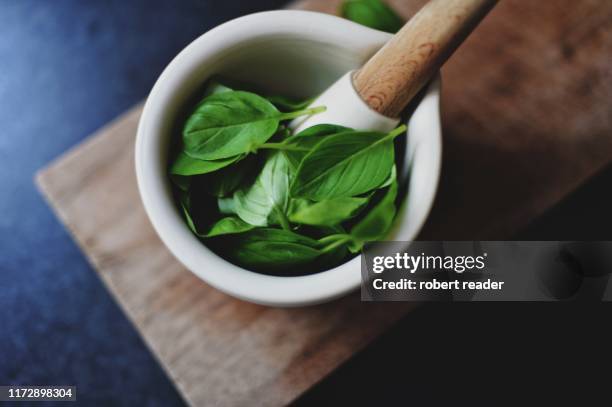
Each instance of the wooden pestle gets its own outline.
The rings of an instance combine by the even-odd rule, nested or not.
[[[410,101],[441,67],[456,49],[494,6],[498,0],[430,0],[402,29],[359,70],[354,74],[353,84],[358,94],[372,109],[388,117],[397,118]]]

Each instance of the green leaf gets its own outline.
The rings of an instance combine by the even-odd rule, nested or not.
[[[233,165],[227,167],[207,176],[205,186],[208,192],[212,195],[220,198],[229,196],[234,192],[242,185],[246,183],[249,178],[253,179],[252,172],[257,170],[257,165],[259,161],[256,156],[250,155],[244,159],[237,162]]]
[[[368,211],[364,217],[352,228],[350,233],[354,242],[349,248],[353,251],[359,251],[365,242],[376,241],[384,238],[392,225],[396,213],[395,200],[397,196],[398,183],[395,178],[378,203]]]
[[[286,219],[289,197],[290,168],[285,155],[280,152],[274,152],[266,162],[261,172],[249,188],[238,190],[234,195],[234,203],[236,212],[239,217],[246,222],[252,225],[259,226],[267,226],[271,224],[282,224],[287,227]]]
[[[292,231],[311,238],[317,240],[324,238],[330,235],[341,234],[347,234],[347,231],[340,225],[325,226],[313,225],[300,224],[295,226]],[[324,244],[321,245],[324,246]]]
[[[192,232],[199,237],[204,238],[214,237],[224,235],[242,233],[250,230],[254,228],[254,226],[248,224],[235,216],[222,218],[217,221],[210,226],[207,231],[203,232],[199,230],[191,214],[191,197],[186,193],[181,193],[179,199],[186,222]]]
[[[385,182],[391,171],[394,163],[394,155],[393,138],[405,131],[405,125],[386,135],[375,132],[345,132],[329,136],[316,145],[314,149],[303,158],[291,187],[291,196],[300,197],[320,201],[340,197],[348,197],[362,194],[378,187]]]
[[[292,136],[291,135],[291,131],[287,126],[281,125],[278,130],[275,136],[274,137],[280,141],[282,141],[287,139]]]
[[[206,161],[196,159],[189,156],[182,151],[176,158],[170,170],[173,181],[180,189],[187,190],[189,184],[189,180],[188,176],[198,175],[212,172],[229,165],[239,160],[242,156],[231,157],[222,160]],[[216,81],[210,81],[205,90],[204,98],[214,94],[233,91],[229,88]]]
[[[197,235],[199,234],[190,213],[190,198],[187,192],[181,192],[179,195],[179,202],[185,218],[187,224],[189,228],[193,233]]]
[[[388,6],[380,0],[347,0],[343,2],[341,9],[341,15],[345,18],[368,27],[391,33],[395,33],[401,29],[404,24],[404,20],[399,16]]]
[[[219,198],[218,201],[218,208],[220,212],[220,213],[230,215],[236,214],[236,207],[234,197],[232,196],[233,197],[223,198]]]
[[[387,232],[395,215],[394,199],[397,194],[397,183],[393,160],[393,138],[406,130],[404,126],[386,135],[373,132],[359,132],[342,126],[326,125],[315,126],[291,136],[285,121],[306,114],[313,114],[325,108],[300,110],[311,101],[297,101],[272,95],[269,101],[249,92],[235,91],[212,80],[205,91],[206,95],[186,122],[183,133],[183,150],[172,164],[170,174],[187,224],[191,230],[215,251],[242,266],[256,271],[288,275],[316,272],[337,264],[347,258],[349,249],[358,252],[366,241],[377,240]],[[266,154],[248,155],[259,150]],[[291,111],[282,114],[278,109]]]
[[[286,139],[284,143],[290,146],[304,148],[310,150],[326,137],[335,134],[343,132],[352,131],[352,129],[343,126],[327,124],[320,124],[308,128]],[[308,154],[309,151],[294,151],[288,150],[284,152],[288,159],[294,171],[296,171],[304,157]]]
[[[216,171],[220,169],[228,166],[240,160],[245,155],[240,155],[218,160],[201,160],[193,158],[182,152],[181,152],[175,160],[170,170],[171,174],[185,176],[190,176],[204,174]]]
[[[273,95],[269,95],[265,98],[276,106],[279,110],[284,111],[292,111],[304,109],[308,107],[314,100],[314,98],[310,98],[305,100],[298,100],[290,98],[283,96]]]
[[[338,125],[328,124],[317,124],[319,125],[312,126],[292,136],[286,140],[286,143],[302,146],[312,147],[322,140],[322,138],[329,135],[351,131],[354,129]]]
[[[232,91],[233,89],[215,80],[211,80],[206,87],[205,92],[204,90],[203,98],[205,98],[211,95],[221,93]]]
[[[367,204],[369,197],[342,197],[318,202],[314,202],[303,199],[296,199],[291,201],[291,205],[289,213],[289,220],[294,223],[311,225],[330,226],[336,225],[349,219],[356,215],[363,206]]]
[[[380,185],[379,188],[380,189],[388,187],[397,179],[397,172],[396,167],[397,166],[393,165],[392,169],[388,177],[383,184]]]
[[[323,254],[319,249],[319,241],[286,230],[270,228],[257,228],[237,236],[230,244],[224,245],[230,258],[241,266],[257,271],[261,270],[267,272],[276,271],[293,272],[292,268],[309,265]]]
[[[236,217],[226,217],[217,221],[210,229],[206,234],[198,236],[205,237],[214,237],[223,235],[243,233],[254,229],[254,226],[250,225],[247,223]]]
[[[170,174],[170,178],[173,184],[180,190],[186,192],[188,191],[191,183],[191,181],[190,177]]]
[[[204,99],[196,108],[185,124],[183,131],[183,141],[185,148],[185,153],[190,157],[202,160],[214,160],[225,159],[252,152],[274,135],[281,121],[322,111],[324,108],[307,109],[289,113],[281,113],[267,100],[255,94],[241,91],[227,91],[214,94]]]

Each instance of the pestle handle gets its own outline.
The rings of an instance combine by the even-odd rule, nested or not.
[[[430,0],[409,22],[354,75],[353,84],[357,92],[372,109],[388,117],[397,118],[410,101],[433,76],[456,49],[494,6],[498,0]]]

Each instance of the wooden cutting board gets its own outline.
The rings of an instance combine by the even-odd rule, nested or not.
[[[281,405],[291,402],[408,312],[410,304],[362,304],[355,295],[322,306],[294,309],[276,309],[241,302],[214,290],[179,265],[158,239],[146,217],[137,193],[133,159],[134,139],[141,106],[137,106],[43,169],[37,176],[37,184],[109,288],[186,399],[192,405]],[[612,8],[612,2],[559,0],[542,2],[504,0],[443,70],[443,91],[445,143],[442,183],[435,207],[422,236],[428,239],[506,239],[612,160]],[[300,3],[299,7],[335,12],[338,1],[313,0]],[[391,1],[408,18],[423,1]]]

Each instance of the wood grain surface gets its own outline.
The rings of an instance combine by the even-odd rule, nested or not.
[[[172,378],[187,401],[193,405],[283,405],[293,400],[396,321],[411,306],[405,303],[390,306],[361,303],[358,296],[350,296],[334,303],[313,307],[282,309],[259,306],[234,299],[207,285],[182,267],[159,240],[147,218],[138,196],[133,161],[134,137],[141,110],[139,105],[109,125],[45,170],[38,176],[38,184],[112,293],[139,330],[148,345]]]
[[[408,312],[410,304],[361,304],[355,295],[321,306],[296,309],[274,309],[241,302],[216,291],[182,268],[163,246],[147,220],[136,191],[133,157],[134,136],[141,107],[136,107],[42,170],[37,178],[38,185],[149,346],[190,405],[282,405],[291,402]],[[443,71],[444,135],[445,140],[443,175],[435,207],[422,235],[429,239],[506,239],[612,160],[612,3],[605,0],[553,1],[502,0],[480,27],[455,54]],[[396,0],[391,2],[407,18],[422,5],[423,1]],[[303,7],[334,12],[339,2],[321,0],[301,2]]]
[[[440,69],[446,60],[477,26],[495,4],[497,0],[431,0],[411,18],[397,34],[354,74],[353,78],[355,90],[372,109],[388,117],[398,118],[409,103]]]

